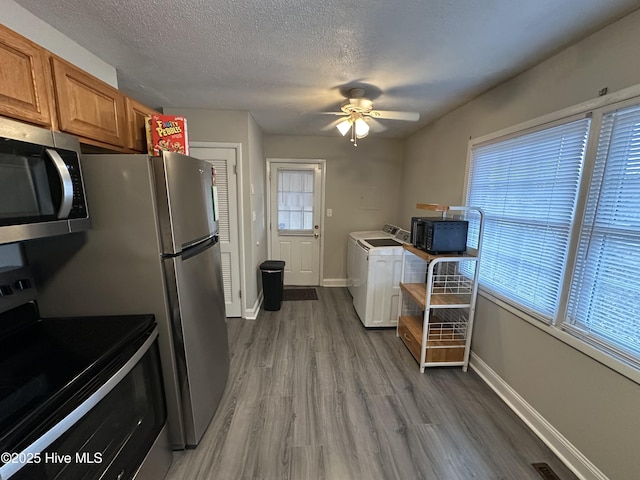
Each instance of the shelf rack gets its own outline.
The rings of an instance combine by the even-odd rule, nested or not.
[[[463,254],[445,254],[433,255],[410,245],[404,245],[400,288],[401,294],[401,313],[398,320],[397,333],[419,364],[421,373],[426,367],[439,366],[462,366],[464,372],[468,369],[469,354],[477,294],[484,217],[484,213],[480,208],[463,206],[452,206],[437,204],[418,204],[417,208],[441,213],[443,218],[452,215],[470,220],[469,233],[476,234],[467,240],[467,251]]]

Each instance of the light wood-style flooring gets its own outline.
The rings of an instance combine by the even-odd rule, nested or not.
[[[343,288],[318,288],[319,301],[284,301],[279,312],[261,312],[256,322],[229,318],[229,339],[232,358],[230,376],[222,402],[201,443],[196,449],[176,453],[167,480],[239,479],[348,480],[389,480],[398,479],[467,480],[471,479],[542,480],[530,463],[546,461],[562,480],[577,479],[473,371],[463,372],[460,367],[431,368],[421,375],[417,364],[393,329],[364,329],[353,309],[349,293]]]

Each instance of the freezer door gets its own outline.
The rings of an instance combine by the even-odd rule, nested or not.
[[[217,236],[186,251],[183,255],[164,259],[167,278],[171,281],[169,285],[174,341],[187,445],[194,446],[200,441],[216,410],[225,389],[229,370],[229,354],[220,258],[220,246]]]
[[[217,232],[217,225],[213,218],[212,185],[212,172],[209,164],[201,160],[176,153],[164,152],[161,157],[153,157],[153,166],[156,185],[158,216],[161,230],[163,253],[168,254],[181,252],[185,248]]]

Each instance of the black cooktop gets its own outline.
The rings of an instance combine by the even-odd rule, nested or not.
[[[39,319],[34,303],[29,303],[2,314],[0,320],[11,322],[16,326],[12,329],[4,328],[0,338],[0,451],[12,451],[36,430],[45,418],[49,420],[64,416],[65,410],[74,409],[74,402],[69,399],[83,390],[81,397],[91,395],[87,386],[113,363],[115,358],[138,343],[142,343],[155,326],[154,315],[56,318]]]

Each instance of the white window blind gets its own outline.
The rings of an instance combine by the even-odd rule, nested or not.
[[[607,346],[627,356],[631,353],[637,360],[640,353],[640,106],[635,106],[604,115],[595,162],[578,248],[575,271],[570,291],[566,323],[573,327],[575,332]]]
[[[479,280],[482,286],[507,301],[547,321],[552,321],[556,314],[586,147],[590,122],[589,117],[512,138],[472,147],[467,200],[467,205],[483,208],[486,214],[483,241],[483,249]]]

